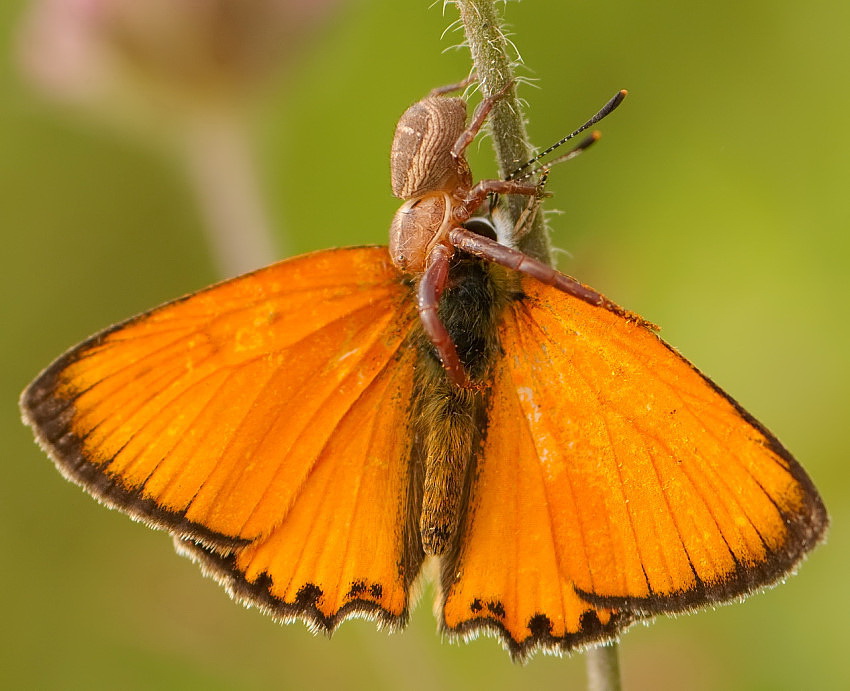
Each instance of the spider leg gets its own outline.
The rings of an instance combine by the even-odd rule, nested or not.
[[[542,199],[540,195],[529,198],[528,202],[515,223],[512,235],[513,242],[517,242],[530,232],[530,231],[539,211]],[[548,178],[548,169],[544,169],[537,184],[538,188],[542,191]]]
[[[460,158],[479,132],[495,103],[504,96],[513,85],[513,81],[508,81],[501,90],[482,100],[475,111],[468,127],[461,134],[456,141],[451,151],[452,157],[456,160]]]
[[[589,304],[601,307],[630,320],[652,329],[658,328],[637,315],[624,309],[593,289],[541,262],[521,252],[462,228],[454,228],[449,233],[449,240],[456,248],[480,258],[528,275],[545,284],[552,286]]]
[[[435,88],[429,92],[428,97],[436,97],[443,96],[450,93],[464,89],[477,79],[477,74],[473,72],[470,76],[459,82]]]
[[[425,271],[418,282],[417,297],[420,320],[427,336],[433,345],[450,381],[461,388],[473,388],[459,357],[456,347],[447,329],[440,319],[438,312],[439,301],[447,282],[450,261],[455,249],[447,244],[437,243],[428,255]]]
[[[481,205],[490,194],[519,195],[531,197],[539,197],[543,194],[541,185],[537,184],[520,183],[512,180],[499,180],[493,179],[479,181],[467,194],[463,201],[457,205],[454,214],[455,220],[461,223],[467,220]]]

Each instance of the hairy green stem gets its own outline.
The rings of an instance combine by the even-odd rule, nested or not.
[[[484,96],[488,97],[503,90],[507,84],[515,80],[510,46],[502,27],[502,19],[493,0],[456,0],[478,79]],[[532,157],[532,151],[528,139],[521,107],[517,99],[515,85],[507,90],[505,97],[496,102],[489,119],[489,126],[500,172],[503,177]],[[552,263],[550,242],[541,214],[537,214],[530,230],[520,241],[520,250],[548,264]],[[516,221],[527,205],[527,198],[513,196],[506,198],[512,219]]]
[[[477,76],[485,97],[498,92],[515,79],[509,43],[502,27],[502,19],[496,7],[496,0],[455,0],[464,26],[466,41],[470,49]],[[502,178],[531,157],[532,153],[515,87],[508,89],[505,97],[496,103],[489,119],[489,126]],[[591,649],[586,652],[588,691],[621,691],[617,642]],[[520,241],[520,250],[548,264],[552,263],[550,240],[541,214],[537,214],[531,229]],[[527,204],[526,198],[508,197],[509,209],[514,220],[518,219]]]

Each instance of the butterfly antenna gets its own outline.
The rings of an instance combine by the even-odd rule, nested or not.
[[[528,170],[520,176],[511,178],[516,181],[522,181],[542,172],[546,175],[553,166],[575,158],[601,138],[601,134],[598,130],[593,132],[572,149],[568,152],[551,160],[546,163]],[[543,175],[538,184],[543,185]]]
[[[528,175],[520,175],[538,161],[585,130],[592,126],[604,118],[616,109],[624,99],[628,92],[625,90],[621,90],[612,98],[591,118],[580,127],[562,139],[535,156],[524,164],[516,169],[507,176],[504,180],[512,180],[525,178]],[[592,141],[582,148],[581,144],[573,150],[578,152],[571,156],[572,152],[558,159],[558,163],[573,157],[593,143]]]

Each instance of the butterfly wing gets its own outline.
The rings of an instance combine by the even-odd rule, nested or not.
[[[522,282],[525,296],[508,307],[499,332],[504,355],[495,367],[486,436],[460,550],[444,572],[444,623],[449,632],[470,633],[482,628],[498,631],[514,654],[520,657],[537,647],[565,650],[611,636],[635,616],[684,611],[734,598],[779,580],[820,540],[827,526],[826,512],[810,479],[782,445],[729,397],[642,324],[587,303],[528,278]]]
[[[172,533],[237,595],[283,618],[301,616],[316,626],[331,629],[349,613],[370,613],[397,624],[407,615],[407,590],[423,559],[409,525],[410,503],[408,405],[411,398],[414,354],[405,344],[416,319],[415,304],[382,247],[325,251],[285,261],[172,302],[103,332],[65,354],[36,379],[21,397],[25,418],[64,475],[107,504]]]

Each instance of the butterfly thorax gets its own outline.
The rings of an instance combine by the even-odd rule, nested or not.
[[[422,332],[418,337],[418,361],[412,417],[415,431],[414,460],[424,475],[422,503],[419,520],[420,535],[425,553],[439,555],[450,549],[462,527],[477,452],[481,445],[486,424],[487,382],[492,364],[499,351],[497,323],[506,305],[517,293],[513,277],[499,267],[459,255],[451,268],[448,286],[441,300],[439,314],[457,348],[459,356],[472,381],[479,386],[460,388],[449,381],[432,344]]]

